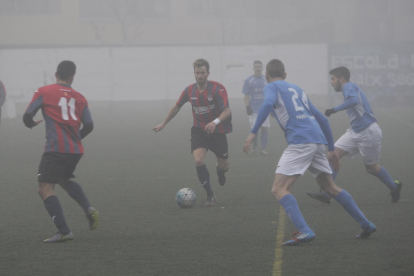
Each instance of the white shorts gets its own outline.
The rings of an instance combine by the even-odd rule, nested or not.
[[[380,159],[381,147],[382,135],[382,131],[377,123],[372,123],[369,127],[358,133],[354,132],[351,128],[347,130],[347,132],[341,136],[335,144],[335,148],[336,147],[345,151],[349,153],[345,156],[348,156],[354,158],[357,153],[359,153],[363,156],[364,164],[369,165],[373,165],[378,163]]]
[[[249,118],[250,125],[251,129],[253,128],[257,118],[257,115],[259,114],[255,113],[251,113],[253,114],[248,116]],[[262,127],[270,127],[270,123],[269,116],[268,116],[262,125]]]
[[[332,171],[330,167],[329,162],[325,154],[325,145],[309,143],[305,144],[290,145],[286,148],[281,157],[277,166],[276,173],[284,174],[289,176],[298,174],[303,175],[308,168],[315,178],[322,172],[332,174]]]

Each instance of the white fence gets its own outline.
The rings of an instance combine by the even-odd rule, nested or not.
[[[253,74],[253,61],[257,59],[263,61],[264,67],[270,59],[277,58],[284,62],[288,76],[287,80],[299,85],[310,95],[314,94],[325,95],[328,89],[328,50],[326,44],[302,45],[227,46],[185,47],[174,46],[156,47],[141,47],[127,48],[123,47],[103,48],[56,48],[34,49],[0,49],[0,78],[5,84],[8,94],[8,98],[21,102],[29,101],[37,88],[55,82],[54,74],[58,63],[63,60],[73,60],[77,66],[77,73],[72,87],[82,93],[90,101],[160,100],[177,99],[184,88],[194,82],[192,63],[196,58],[204,58],[209,61],[211,73],[209,79],[221,82],[227,89],[230,98],[242,98],[241,92],[244,79]]]

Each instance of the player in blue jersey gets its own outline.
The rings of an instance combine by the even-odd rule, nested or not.
[[[257,114],[262,104],[264,99],[264,95],[263,90],[267,82],[267,81],[264,75],[262,75],[263,67],[262,62],[256,59],[253,64],[254,75],[251,76],[245,80],[243,87],[244,100],[246,107],[246,111],[248,115],[251,129],[254,125],[257,117]],[[270,121],[268,117],[263,124],[261,128],[261,153],[267,156],[268,152],[264,149],[266,149],[268,138],[268,129],[270,126]],[[257,146],[257,136],[253,142],[253,146],[250,153],[253,153]]]
[[[6,90],[2,82],[0,80],[0,122],[1,120],[1,108],[4,103],[6,99]]]
[[[281,245],[296,245],[311,241],[315,238],[315,234],[306,222],[300,211],[295,197],[289,192],[290,188],[300,175],[304,174],[307,169],[313,174],[321,188],[332,196],[339,202],[353,219],[358,222],[362,229],[356,238],[367,238],[376,231],[376,226],[366,218],[354,201],[350,194],[340,188],[333,182],[329,161],[335,170],[339,170],[340,164],[339,157],[335,151],[331,129],[328,121],[323,115],[310,101],[299,86],[284,81],[286,75],[283,63],[279,60],[273,59],[266,65],[266,76],[268,83],[265,88],[265,99],[259,111],[256,123],[245,141],[243,150],[246,154],[250,151],[251,145],[261,125],[269,115],[273,107],[276,111],[276,118],[284,131],[288,146],[279,160],[275,174],[275,179],[273,184],[272,193],[283,207],[294,225],[299,231],[293,235],[291,240],[286,241]],[[326,143],[328,147],[328,152],[326,157],[325,148]]]
[[[350,119],[351,127],[339,139],[335,144],[335,150],[340,158],[346,155],[352,157],[359,153],[362,155],[366,170],[370,174],[374,175],[384,183],[390,191],[391,198],[391,202],[395,203],[399,201],[402,186],[402,182],[393,180],[384,167],[379,164],[381,148],[382,132],[373,113],[369,103],[364,94],[357,84],[350,82],[350,71],[345,67],[338,67],[333,69],[329,72],[331,76],[331,83],[336,92],[343,92],[344,102],[338,106],[324,111],[327,117],[339,111],[346,110]],[[331,203],[331,197],[322,191],[319,193],[306,193],[311,197],[327,204]],[[337,174],[334,170],[332,177],[335,180]]]

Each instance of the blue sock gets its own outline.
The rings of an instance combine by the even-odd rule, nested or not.
[[[292,222],[298,230],[298,231],[303,232],[312,232],[312,231],[307,224],[304,218],[299,209],[297,201],[293,195],[292,194],[288,194],[279,200],[279,203],[282,205]]]
[[[86,213],[91,206],[81,186],[76,182],[72,180],[69,180],[65,186],[63,187],[70,196],[82,207],[85,212]]]
[[[61,205],[57,196],[53,195],[48,197],[44,200],[44,203],[45,207],[53,221],[58,230],[60,234],[66,235],[70,233],[70,230],[66,222]]]
[[[351,195],[344,190],[342,190],[334,199],[340,204],[341,204],[346,211],[354,220],[358,222],[361,227],[362,228],[367,227],[370,223],[366,218],[353,199]]]
[[[205,164],[201,166],[196,166],[197,174],[200,182],[203,187],[207,192],[208,196],[209,195],[213,194],[210,183],[210,177],[209,172]]]
[[[390,191],[394,191],[397,187],[395,182],[394,181],[385,169],[385,168],[381,166],[381,169],[379,173],[375,175],[378,179],[379,179],[388,187]]]
[[[268,137],[268,133],[267,128],[262,128],[261,135],[261,149],[264,150],[266,149],[267,145]],[[266,130],[263,130],[264,129]]]

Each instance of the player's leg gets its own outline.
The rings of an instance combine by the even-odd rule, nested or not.
[[[352,136],[352,134],[351,130],[347,130],[347,132],[340,137],[335,144],[335,150],[338,155],[339,159],[346,155],[353,157],[359,152],[358,150],[358,146]],[[321,190],[320,192],[316,193],[307,193],[307,195],[314,199],[326,204],[330,204],[331,202],[332,197],[328,194]],[[332,176],[333,180],[335,181],[337,174],[337,173],[331,166]]]
[[[268,129],[270,128],[262,126],[261,129],[261,153],[264,155],[268,155],[268,152],[265,150],[267,146],[268,138]]]
[[[205,163],[205,155],[207,150],[204,148],[198,148],[194,150],[193,151],[193,155],[196,166],[197,175],[201,184],[206,191],[207,193],[207,197],[210,197],[214,195],[210,183],[210,175]]]
[[[346,191],[338,187],[334,182],[330,174],[325,172],[321,172],[316,178],[317,181],[321,189],[325,191],[333,197],[338,203],[342,205],[346,212],[359,224],[362,229],[360,233],[355,237],[360,238],[367,238],[376,231],[376,226],[372,222],[368,221],[353,199],[351,195]]]
[[[193,155],[196,167],[197,175],[201,184],[206,191],[207,195],[207,199],[215,197],[210,184],[210,175],[205,163],[205,156],[208,149],[209,141],[209,137],[201,128],[191,127],[191,151]],[[208,202],[205,204],[209,205]]]
[[[257,118],[257,113],[253,113],[252,115],[249,115],[249,120],[251,130],[253,128]],[[258,135],[256,135],[252,143],[251,149],[250,152],[252,154],[254,153],[257,147],[258,141],[257,143],[258,137]]]
[[[63,165],[61,156],[59,153],[51,152],[47,152],[43,154],[39,167],[38,176],[39,187],[38,188],[38,192],[50,217],[51,217],[59,233],[48,239],[43,241],[47,243],[54,242],[64,242],[74,239],[67,224],[64,216],[62,207],[58,198],[54,192],[54,183],[57,183],[63,172]]]
[[[293,235],[292,239],[283,243],[283,245],[295,245],[306,242],[312,241],[315,237],[314,233],[307,224],[303,216],[300,211],[296,198],[290,193],[290,188],[299,176],[304,174],[304,173],[310,164],[315,150],[316,144],[306,144],[304,145],[289,145],[282,155],[277,166],[274,183],[271,191],[272,193],[282,206],[296,228],[299,231]]]
[[[358,135],[361,135],[360,140],[359,149],[363,158],[366,170],[370,174],[375,176],[384,184],[385,184],[390,191],[392,196],[392,202],[398,202],[402,185],[400,182],[393,180],[385,168],[378,164],[380,158],[382,137],[382,133],[380,128],[377,123],[373,123],[365,130]]]
[[[63,209],[58,198],[54,193],[54,184],[51,183],[39,182],[38,192],[50,217],[58,230],[58,234],[60,234],[58,238],[66,239],[65,236],[71,237],[71,232],[68,226],[63,213]],[[55,238],[56,235],[51,238],[43,241],[45,242],[59,242]]]
[[[225,186],[226,180],[225,174],[229,169],[229,164],[228,157],[229,159],[228,144],[226,134],[219,133],[215,133],[211,135],[211,138],[209,142],[209,147],[211,151],[215,153],[217,161],[216,168],[217,175],[218,177],[218,181],[221,186]]]

